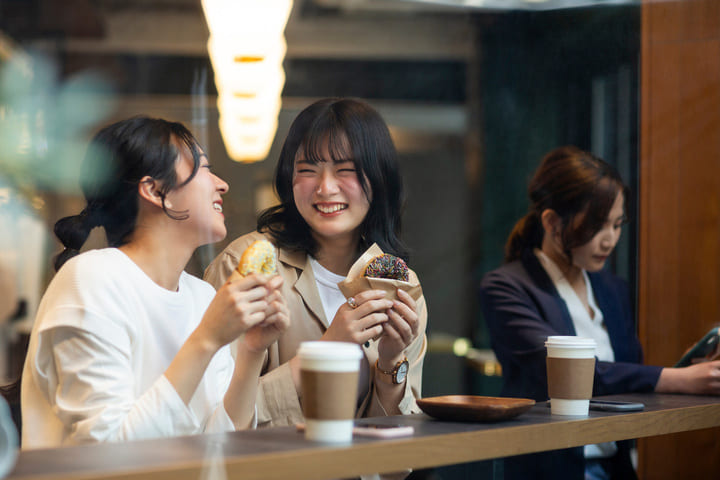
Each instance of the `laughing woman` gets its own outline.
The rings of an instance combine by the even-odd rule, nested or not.
[[[223,239],[226,233],[221,201],[229,186],[212,172],[207,158],[189,131],[180,124],[140,116],[110,125],[95,135],[84,164],[86,208],[79,214],[59,220],[54,230],[66,249],[55,259],[57,272],[42,299],[32,333],[22,379],[23,448],[37,448],[93,442],[110,442],[242,429],[254,424],[256,387],[265,349],[287,326],[290,317],[280,292],[281,277],[254,276],[221,285],[217,293],[209,284],[183,271],[196,247]],[[103,226],[110,247],[78,254],[91,229]],[[242,336],[234,363],[227,344]]]
[[[386,299],[383,291],[370,290],[357,295],[348,303],[337,285],[348,273],[351,266],[370,245],[376,243],[387,253],[406,258],[406,251],[399,239],[402,186],[394,147],[387,126],[378,113],[364,102],[351,99],[323,99],[304,109],[293,122],[281,152],[275,175],[275,185],[281,204],[266,211],[259,217],[257,230],[232,242],[206,270],[205,279],[216,286],[224,283],[246,247],[258,238],[268,238],[279,250],[279,270],[284,280],[283,291],[291,316],[291,327],[267,350],[258,400],[258,425],[287,425],[302,421],[300,373],[296,352],[301,342],[313,340],[353,342],[363,347],[365,357],[362,363],[357,416],[377,416],[418,412],[415,399],[420,397],[422,367],[425,351],[425,330],[427,318],[424,296],[415,301],[401,289],[397,301]],[[411,281],[417,282],[415,274],[411,272]]]

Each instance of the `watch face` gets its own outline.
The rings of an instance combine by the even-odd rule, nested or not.
[[[408,362],[406,361],[401,363],[398,367],[397,372],[395,376],[395,380],[398,384],[403,382],[405,379],[408,372],[408,367],[409,369]]]

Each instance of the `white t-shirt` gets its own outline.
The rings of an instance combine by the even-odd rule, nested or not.
[[[535,253],[543,267],[548,274],[568,309],[577,336],[592,338],[596,341],[596,356],[598,360],[611,362],[615,360],[609,336],[604,325],[604,317],[595,300],[593,289],[586,271],[582,269],[582,273],[586,287],[586,293],[589,306],[593,313],[592,317],[559,268],[545,253],[536,248]],[[584,446],[584,457],[589,458],[609,457],[617,453],[617,445],[613,442],[607,442]]]
[[[50,284],[41,302],[31,336],[22,382],[21,408],[23,419],[22,448],[27,449],[93,442],[120,441],[234,430],[234,425],[223,407],[223,397],[231,379],[234,364],[228,347],[223,347],[212,359],[187,407],[163,374],[180,348],[199,323],[215,292],[209,284],[184,272],[181,274],[178,291],[170,291],[157,285],[128,257],[117,248],[88,251],[71,259],[59,271]]]
[[[328,325],[333,321],[335,315],[342,304],[347,301],[337,285],[347,277],[336,274],[325,268],[313,258],[309,257],[310,262],[317,285],[319,295],[323,305],[323,309],[327,319]]]

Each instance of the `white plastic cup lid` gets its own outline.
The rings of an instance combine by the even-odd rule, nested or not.
[[[298,351],[298,355],[302,358],[306,358],[316,360],[359,360],[363,355],[361,348],[357,344],[346,342],[309,341],[311,342],[302,342]]]
[[[566,348],[583,348],[596,347],[596,343],[594,339],[585,337],[571,336],[548,336],[545,346],[550,346]]]

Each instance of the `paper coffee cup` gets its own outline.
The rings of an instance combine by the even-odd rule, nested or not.
[[[547,351],[547,368],[548,392],[551,402],[551,413],[556,415],[587,416],[589,409],[589,401],[592,396],[594,374],[596,342],[590,338],[571,336],[549,336],[545,344]]]
[[[358,380],[360,361],[363,355],[359,346],[352,343],[315,341],[301,343],[298,353],[300,359],[303,413],[305,418],[305,435],[307,439],[323,442],[350,442],[352,438],[353,421],[357,402]]]

